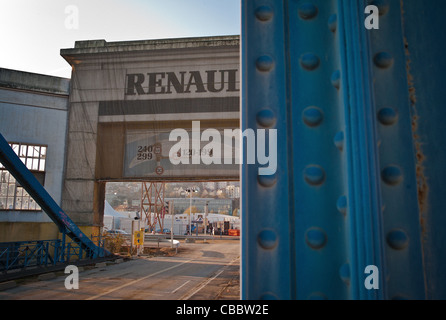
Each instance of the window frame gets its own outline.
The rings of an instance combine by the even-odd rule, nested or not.
[[[38,212],[43,211],[40,207],[21,185],[15,179],[4,166],[0,162],[0,203],[1,201],[0,211],[15,211]],[[19,158],[43,186],[45,181],[47,159],[48,145],[20,142],[7,142],[18,156]],[[2,185],[6,183],[6,188]],[[8,207],[12,204],[12,208]],[[6,190],[5,195],[3,192]]]

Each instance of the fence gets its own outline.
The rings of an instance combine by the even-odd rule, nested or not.
[[[86,250],[75,241],[66,243],[64,236],[63,239],[42,240],[34,241],[8,242],[0,243],[0,272],[4,272],[15,269],[22,269],[30,267],[43,267],[54,266],[58,264],[64,264],[71,261],[95,258],[90,250]],[[92,237],[92,240],[96,242],[100,248],[104,248],[104,242],[102,237]]]

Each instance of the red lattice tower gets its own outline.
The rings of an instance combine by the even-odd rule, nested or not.
[[[165,182],[142,182],[141,195],[141,215],[142,219],[145,215],[146,225],[150,232],[157,230],[156,225],[159,224],[159,228],[163,233],[164,227],[165,204],[164,200],[165,188]]]

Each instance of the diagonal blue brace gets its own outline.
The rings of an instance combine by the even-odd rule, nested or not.
[[[67,235],[75,242],[79,244],[83,249],[87,250],[88,256],[93,258],[102,257],[110,253],[95,244],[92,240],[87,237],[59,206],[34,176],[26,167],[9,145],[2,135],[0,133],[0,160],[3,165],[15,178],[28,193],[48,215],[58,227],[63,236]]]

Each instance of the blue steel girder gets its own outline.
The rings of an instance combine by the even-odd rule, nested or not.
[[[426,152],[433,152],[429,145],[438,132],[424,128],[425,139],[420,143],[420,114],[427,111],[416,109],[415,86],[421,86],[421,98],[437,97],[436,103],[445,102],[444,90],[428,90],[427,84],[429,73],[440,80],[444,71],[426,63],[422,44],[428,44],[437,51],[429,57],[439,59],[446,42],[442,20],[446,2],[434,1],[427,9],[424,1],[366,0],[242,0],[242,54],[241,127],[278,129],[277,172],[270,176],[259,176],[257,166],[243,164],[241,173],[242,193],[242,243],[241,290],[243,299],[423,299],[431,297],[445,297],[446,286],[439,267],[443,261],[437,248],[445,242],[445,237],[426,232],[426,228],[436,229],[426,221],[439,222],[437,229],[446,226],[441,210],[446,206],[438,199],[432,204],[438,211],[426,212],[429,199],[441,194],[441,187],[428,191],[424,170]],[[379,8],[379,29],[367,30],[365,8],[372,4]],[[366,287],[368,265],[376,268],[373,288]],[[409,18],[421,25],[418,29],[407,22]],[[440,31],[435,36],[431,33],[433,24]],[[441,286],[434,285],[435,279],[441,280]],[[444,172],[437,180],[446,179]],[[435,124],[439,119],[428,118]],[[420,19],[420,11],[427,15]],[[442,143],[446,140],[441,132]]]
[[[105,250],[98,246],[82,232],[79,228],[54,200],[40,183],[26,167],[8,144],[4,137],[0,133],[0,161],[5,167],[28,193],[39,205],[47,214],[58,227],[60,232],[64,235],[68,235],[72,240],[88,251],[88,256],[94,258],[110,254]]]

